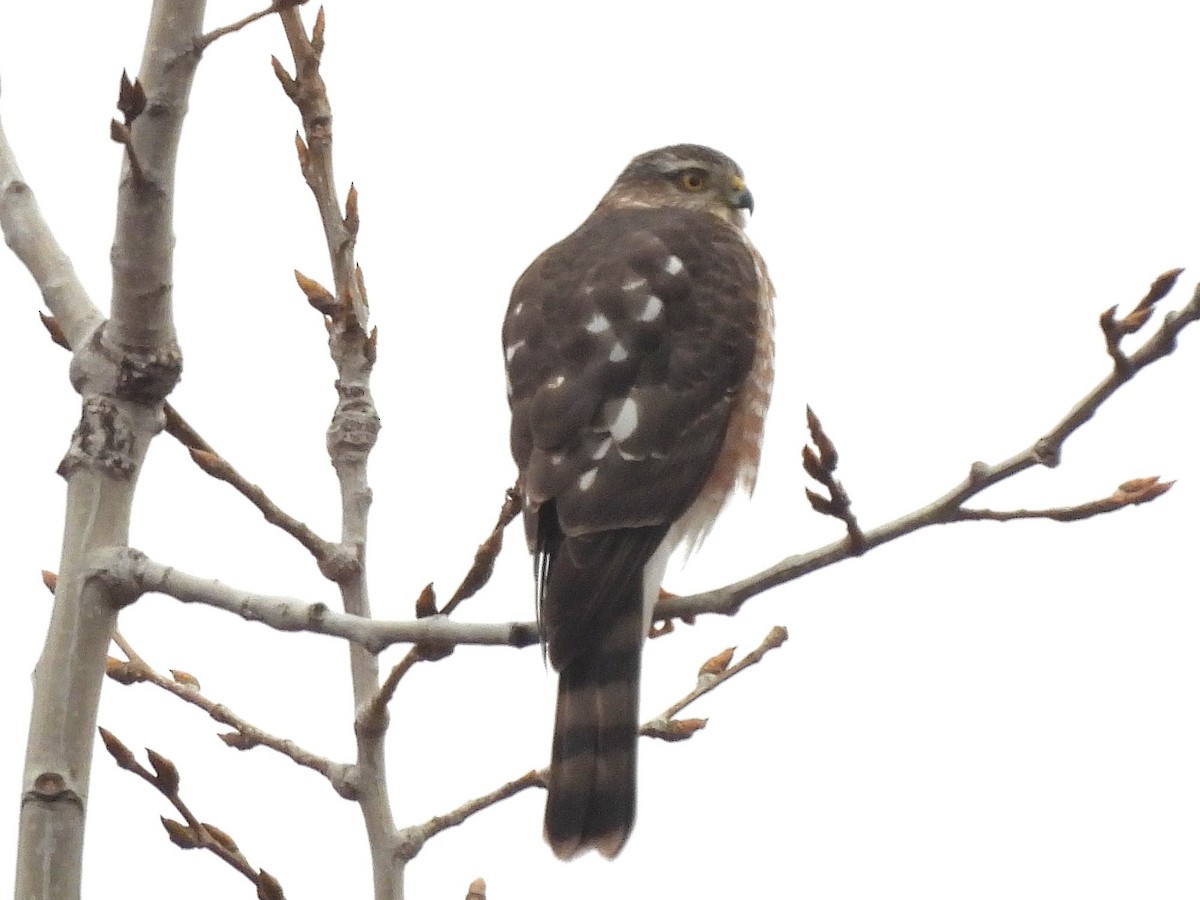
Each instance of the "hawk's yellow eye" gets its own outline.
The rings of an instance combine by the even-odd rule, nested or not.
[[[684,171],[677,176],[677,184],[686,191],[695,192],[702,190],[708,186],[708,173],[700,169],[689,169]]]

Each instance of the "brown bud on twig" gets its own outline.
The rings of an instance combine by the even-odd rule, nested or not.
[[[654,736],[669,742],[675,742],[689,739],[697,732],[707,726],[707,719],[695,718],[688,719],[672,719],[666,722],[664,727],[655,730]]]
[[[174,669],[169,669],[174,680],[181,685],[198,690],[200,689],[200,684],[197,678],[186,671]]]
[[[1117,318],[1116,314],[1117,306],[1110,307],[1100,315],[1099,324],[1105,339],[1106,348],[1118,372],[1124,372],[1128,366],[1128,359],[1120,344],[1123,338],[1140,330],[1151,317],[1154,305],[1169,293],[1184,270],[1180,267],[1168,271],[1156,278],[1145,295],[1132,311],[1122,318]]]
[[[152,749],[147,748],[147,755],[156,775],[154,783],[161,792],[168,796],[175,796],[178,791],[180,780],[178,769],[172,761]]]
[[[432,582],[424,587],[416,601],[415,606],[415,616],[419,619],[428,617],[437,614],[436,596]]]
[[[71,350],[70,345],[57,319],[53,316],[43,313],[39,313],[40,318],[43,325],[54,343],[66,349]]]
[[[114,735],[103,727],[99,727],[98,730],[106,749],[119,767],[131,771],[137,771],[142,768],[137,762],[132,752]]]
[[[223,830],[209,823],[202,823],[204,828],[213,839],[221,846],[232,853],[238,853],[239,849],[235,841]]]
[[[352,238],[356,236],[359,230],[360,224],[358,205],[358,193],[355,185],[351,183],[347,196],[345,207],[344,225]]]
[[[51,594],[55,592],[57,584],[57,575],[54,573],[47,570],[42,570],[41,574],[44,586],[48,589]]]
[[[466,900],[486,900],[486,885],[484,879],[478,877],[469,885],[468,892],[466,896]]]
[[[294,270],[294,276],[298,285],[304,294],[309,304],[323,314],[333,316],[338,310],[338,304],[333,294],[318,282],[310,278],[297,270]]]
[[[299,165],[303,174],[308,171],[309,163],[309,152],[306,144],[297,130],[294,140],[295,146],[297,152]]]
[[[114,119],[110,123],[110,139],[115,143],[119,144],[128,148],[131,142],[131,133],[128,126]]]
[[[256,739],[242,732],[236,731],[219,734],[218,737],[228,746],[234,749],[243,750],[248,750],[261,745],[260,742]]]
[[[183,849],[194,849],[200,846],[199,838],[190,827],[176,820],[160,817],[161,822],[168,835],[169,839],[177,846]]]
[[[319,59],[323,52],[324,47],[325,21],[324,7],[320,6],[318,11],[314,25],[310,42],[315,56]]]
[[[701,667],[698,672],[698,676],[711,675],[717,675],[725,671],[731,663],[736,647],[730,647],[715,655],[706,661]]]
[[[1161,482],[1158,476],[1131,479],[1121,484],[1112,497],[1123,504],[1139,504],[1148,502],[1153,500],[1170,490],[1175,481]]]
[[[113,657],[107,657],[105,672],[106,676],[119,683],[127,685],[145,681],[146,677],[141,668],[130,663]]]
[[[258,900],[285,900],[282,888],[278,881],[265,870],[259,869],[257,879],[257,896]]]
[[[121,77],[117,105],[118,110],[123,114],[126,125],[130,125],[144,110],[147,102],[145,91],[139,79],[130,82],[127,72],[123,70]]]
[[[206,474],[224,481],[229,477],[230,468],[227,462],[217,454],[194,448],[188,448],[191,458]]]
[[[271,64],[274,72],[288,98],[294,101],[298,93],[298,87],[296,81],[290,74],[276,56],[271,55]]]

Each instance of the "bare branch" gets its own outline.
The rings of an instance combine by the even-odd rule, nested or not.
[[[1044,519],[1062,522],[1077,521],[1117,510],[1129,505],[1135,505],[1149,502],[1164,494],[1173,486],[1174,482],[1161,482],[1156,475],[1151,477],[1134,479],[1121,484],[1111,496],[1086,503],[1072,506],[1040,509],[993,510],[989,509],[961,508],[954,513],[953,521],[1009,521],[1021,519]]]
[[[173,201],[177,150],[196,64],[191,42],[200,31],[205,5],[201,0],[185,4],[156,0],[151,11],[138,77],[122,89],[117,102],[126,121],[121,136],[130,151],[120,180],[113,248],[111,317],[106,323],[84,295],[63,254],[50,237],[6,145],[0,146],[0,216],[7,238],[36,279],[67,343],[74,347],[70,381],[82,397],[80,421],[59,470],[68,483],[59,574],[47,640],[37,665],[22,788],[15,895],[23,897],[74,897],[80,894],[84,831],[99,696],[118,607],[127,599],[113,586],[85,576],[86,559],[93,551],[126,545],[136,477],[151,440],[162,427],[162,405],[179,377],[182,364],[172,321]]]
[[[705,719],[678,720],[673,717],[690,703],[721,685],[740,672],[762,660],[768,652],[781,646],[788,637],[786,629],[775,625],[756,649],[732,667],[727,666],[733,650],[720,654],[702,665],[696,688],[661,714],[642,725],[639,734],[671,741],[686,738],[704,726]],[[448,813],[434,817],[424,823],[403,829],[399,833],[398,852],[407,860],[414,858],[429,839],[441,832],[465,822],[469,817],[532,787],[546,788],[548,769],[534,770],[487,793],[464,803]]]
[[[198,449],[189,449],[191,458],[207,474],[230,485],[254,505],[268,522],[293,537],[314,557],[321,572],[332,581],[338,582],[359,571],[360,566],[357,556],[342,546],[324,540],[304,523],[286,513],[269,498],[261,487],[252,483],[238,472],[228,461],[209,451]]]
[[[990,465],[980,462],[973,464],[966,478],[946,493],[926,505],[863,534],[863,550],[869,550],[931,525],[982,518],[963,511],[963,503],[988,488],[1037,465],[1058,466],[1064,442],[1096,413],[1102,404],[1145,367],[1169,355],[1175,348],[1179,333],[1189,324],[1200,318],[1200,285],[1187,304],[1177,311],[1167,313],[1159,327],[1141,347],[1131,354],[1069,410],[1061,420],[1028,447],[1001,463]],[[842,541],[791,557],[733,584],[691,596],[663,598],[655,608],[655,619],[696,616],[705,613],[735,614],[749,598],[850,557],[849,543]],[[1179,273],[1172,270],[1156,280],[1143,303],[1148,306],[1161,298]],[[1131,504],[1128,500],[1096,512],[1108,512]],[[1167,489],[1159,487],[1155,497]],[[1009,518],[1036,517],[1013,515]]]
[[[534,645],[539,641],[537,627],[533,622],[498,624],[455,623],[440,615],[414,621],[377,620],[329,609],[325,604],[240,590],[157,563],[133,548],[115,548],[92,555],[89,577],[113,585],[114,589],[131,594],[131,600],[146,592],[162,593],[184,602],[197,602],[233,613],[249,621],[260,622],[279,631],[303,631],[343,638],[375,654],[396,643],[409,643],[432,647],[472,644],[523,647]]]
[[[728,664],[732,656],[732,648],[715,657],[703,666],[699,672],[696,686],[691,692],[641,727],[640,734],[670,741],[687,737],[703,726],[704,720],[688,720],[681,725],[674,717],[693,702],[716,688],[744,670],[762,661],[766,654],[782,645],[788,638],[787,629],[781,626],[774,626],[757,647],[731,668]]]
[[[233,839],[222,829],[199,820],[179,794],[180,776],[177,768],[172,761],[153,750],[146,751],[154,771],[148,770],[137,761],[133,753],[112,733],[102,727],[98,729],[104,745],[119,767],[133,773],[156,789],[183,816],[184,822],[161,818],[162,823],[169,839],[181,849],[201,849],[209,851],[244,876],[262,892],[265,887],[273,892],[265,896],[283,897],[277,881],[261,870],[257,870],[250,864]],[[264,875],[267,884],[260,880]]]
[[[810,406],[807,410],[807,423],[816,449],[807,445],[803,448],[802,462],[806,472],[826,488],[831,496],[827,498],[807,488],[806,495],[811,506],[818,513],[840,519],[846,526],[850,548],[852,555],[861,555],[865,550],[862,531],[856,518],[850,509],[850,498],[843,486],[834,476],[838,461],[838,453],[832,441],[824,430],[820,421]]]
[[[41,292],[45,304],[55,318],[60,331],[68,341],[81,345],[103,320],[103,315],[87,294],[77,276],[69,259],[54,237],[42,216],[31,188],[24,180],[2,126],[0,124],[0,228],[9,247],[29,272]]]
[[[308,0],[276,0],[269,7],[249,15],[229,25],[220,27],[197,38],[195,45],[197,52],[203,52],[208,46],[221,37],[236,32],[249,25],[261,19],[278,12],[283,9],[304,4]]]
[[[113,638],[127,658],[126,662],[111,660],[107,670],[108,677],[122,684],[149,683],[202,710],[217,722],[235,729],[233,733],[220,735],[222,742],[235,749],[247,750],[257,746],[264,746],[277,752],[303,767],[308,768],[324,776],[339,795],[347,799],[356,800],[356,791],[351,767],[314,754],[300,747],[293,741],[275,736],[250,723],[225,706],[212,701],[201,693],[198,682],[193,676],[182,673],[170,678],[160,673],[150,665],[117,632]]]
[[[486,585],[494,570],[494,564],[502,548],[503,533],[506,528],[521,511],[521,500],[516,486],[508,489],[496,523],[489,535],[477,550],[471,567],[455,593],[440,612],[450,614],[463,602],[473,596]]]
[[[337,371],[337,403],[325,443],[337,476],[342,502],[341,545],[359,561],[359,566],[336,579],[346,615],[370,619],[370,604],[364,565],[372,493],[367,479],[367,460],[379,433],[380,423],[371,392],[370,378],[377,354],[376,331],[369,328],[366,292],[362,272],[354,256],[360,222],[357,191],[351,190],[343,213],[337,189],[333,157],[332,109],[320,70],[325,28],[324,9],[318,9],[311,36],[305,30],[297,8],[281,10],[280,19],[292,53],[296,76],[291,80],[276,59],[272,64],[283,88],[300,113],[306,141],[297,140],[302,172],[318,206],[331,264],[336,304],[327,304],[326,320],[330,354]],[[352,688],[355,702],[356,771],[359,783],[359,803],[370,848],[376,897],[402,897],[405,860],[395,850],[397,835],[388,794],[385,747],[386,719],[371,702],[380,693],[378,657],[362,646],[349,646]]]
[[[399,834],[397,851],[406,861],[414,858],[428,840],[439,833],[463,823],[471,816],[529,788],[536,787],[545,787],[547,770],[532,770],[524,775],[499,787],[493,791],[465,803],[449,813],[435,817],[420,825],[402,829]]]

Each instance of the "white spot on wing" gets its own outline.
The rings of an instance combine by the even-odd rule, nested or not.
[[[560,374],[552,378],[545,384],[548,389],[556,389],[562,386],[565,382],[565,376]]]
[[[521,348],[525,346],[526,340],[522,339],[505,348],[505,355],[507,361],[511,362],[515,355]]]
[[[638,320],[644,322],[651,322],[658,318],[662,311],[663,305],[661,299],[654,295],[650,295],[647,300],[646,306],[638,316]]]
[[[612,437],[607,437],[601,442],[593,452],[591,456],[592,460],[600,460],[607,454],[612,445],[613,441]]]
[[[623,399],[610,401],[605,406],[605,416],[610,433],[617,442],[621,442],[630,437],[637,428],[638,420],[638,408],[636,402],[629,397]]]
[[[623,284],[622,289],[627,292],[633,292],[639,290],[644,287],[647,283],[645,278],[638,277],[630,279]]]
[[[598,473],[598,468],[594,467],[581,475],[578,480],[578,488],[582,491],[586,491],[591,488],[595,481]]]
[[[615,363],[623,361],[628,358],[629,354],[621,343],[615,343],[608,357],[608,361]]]
[[[511,309],[511,315],[515,317],[520,315],[523,309],[523,302],[519,302]]]
[[[682,261],[679,257],[672,255],[667,260],[664,265],[664,270],[670,275],[674,276],[683,270],[684,266]]]
[[[603,314],[597,313],[593,317],[586,325],[586,329],[589,333],[596,334],[601,333],[607,330],[611,327],[608,319]]]
[[[549,458],[552,465],[555,466],[561,465],[565,458],[565,455],[562,453],[553,453]]]

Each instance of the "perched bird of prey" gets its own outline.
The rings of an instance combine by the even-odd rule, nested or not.
[[[620,851],[633,827],[641,654],[668,558],[680,544],[690,549],[702,540],[735,487],[754,488],[773,373],[773,289],[762,260],[742,230],[754,202],[737,163],[713,149],[677,144],[634,157],[580,228],[538,256],[515,284],[502,333],[512,415],[511,447],[520,475],[526,536],[535,560],[539,615],[546,652],[560,680],[543,832],[555,855],[566,860],[593,848],[610,859]]]

